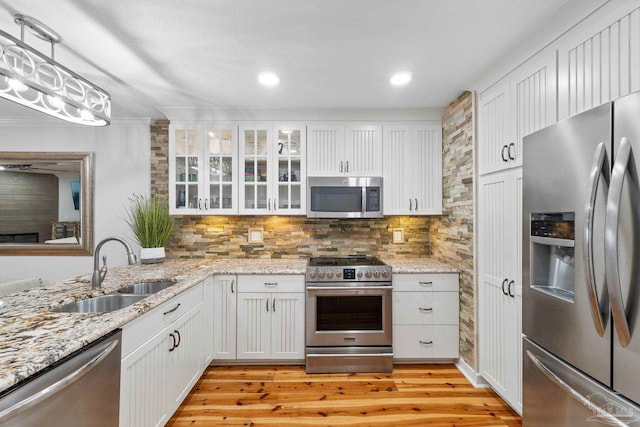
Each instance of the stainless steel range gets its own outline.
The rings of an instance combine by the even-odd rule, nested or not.
[[[370,372],[391,372],[393,365],[392,334],[392,268],[375,257],[350,257],[313,257],[308,260],[306,279],[306,373]]]

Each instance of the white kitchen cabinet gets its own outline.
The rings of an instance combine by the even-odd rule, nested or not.
[[[308,151],[307,158],[308,176],[382,176],[383,172],[382,157],[382,127],[378,125],[368,125],[336,123],[327,123],[307,126],[308,142]]]
[[[237,214],[238,210],[237,201],[237,125],[230,123],[209,122],[211,123],[193,122],[189,123],[178,122],[170,124],[169,137],[169,199],[170,213],[182,215]]]
[[[478,129],[479,139],[478,143],[479,171],[481,175],[520,166],[522,165],[522,141],[524,136],[554,123],[557,119],[557,78],[556,74],[557,66],[556,52],[552,51],[529,60],[481,94],[478,100],[478,112],[479,120]]]
[[[217,309],[216,305],[215,284],[213,276],[203,280],[203,298],[202,311],[203,339],[202,346],[203,355],[202,355],[204,366],[208,366],[213,359],[214,355],[214,337],[215,325],[214,320]]]
[[[564,119],[581,112],[640,90],[640,9],[637,2],[612,2],[610,12],[590,16],[577,25],[560,40],[558,45],[559,105],[559,118]]]
[[[414,125],[383,125],[384,213],[386,215],[442,215],[442,126]]]
[[[394,358],[397,362],[422,361],[426,359],[457,359],[459,354],[459,280],[457,273],[445,274],[393,274],[393,314]]]
[[[478,244],[479,363],[480,373],[487,382],[518,412],[522,412],[522,350],[521,329],[522,286],[521,282],[522,272],[521,253],[522,237],[522,168],[517,168],[480,177],[479,185],[478,214],[479,233]]]
[[[305,215],[306,187],[306,134],[304,126],[296,125],[273,125],[269,123],[255,123],[241,126],[239,147],[240,167],[243,172],[239,193],[240,214]]]
[[[199,284],[123,326],[120,401],[120,426],[140,427],[162,425],[167,421],[193,386],[206,367],[205,356],[203,322],[203,285]]]
[[[236,328],[237,306],[237,277],[234,275],[216,275],[213,280],[212,292],[213,296],[213,325],[212,329],[213,345],[213,359],[236,359]]]
[[[304,353],[305,296],[304,289],[304,276],[273,275],[238,276],[237,359],[261,359],[304,360]]]

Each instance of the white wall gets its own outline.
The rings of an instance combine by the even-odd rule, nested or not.
[[[123,218],[125,206],[133,193],[148,193],[150,186],[150,123],[148,119],[125,120],[113,120],[109,127],[96,128],[67,124],[58,120],[42,119],[0,120],[0,151],[21,151],[94,152],[95,183],[94,196],[94,245],[106,237],[119,234],[134,244],[131,233]],[[93,266],[93,258],[89,256],[0,256],[0,283],[8,281],[38,276],[46,282],[53,282],[91,273]],[[109,242],[104,247],[101,254],[107,255],[109,266],[126,264],[125,250],[118,242]],[[140,249],[134,246],[136,252]]]

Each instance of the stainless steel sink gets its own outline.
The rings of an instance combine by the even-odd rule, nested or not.
[[[137,283],[118,289],[117,293],[125,294],[146,295],[155,293],[175,285],[178,282],[174,280],[159,280],[157,281],[145,281]]]
[[[139,301],[148,295],[109,294],[78,301],[64,305],[52,311],[60,312],[77,313],[110,312],[122,309]]]

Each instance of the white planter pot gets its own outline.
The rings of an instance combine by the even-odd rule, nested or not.
[[[159,263],[164,262],[165,258],[165,247],[160,247],[158,248],[142,248],[140,252],[140,260],[142,264],[148,264]]]

